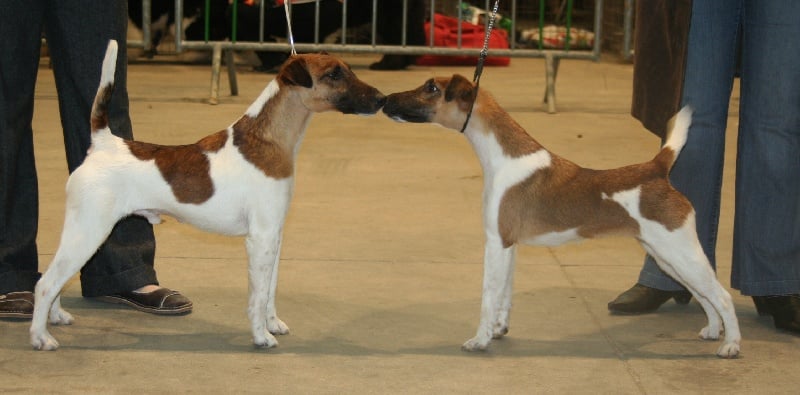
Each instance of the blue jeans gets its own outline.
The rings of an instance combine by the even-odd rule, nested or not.
[[[739,125],[731,286],[746,295],[758,296],[800,293],[800,65],[800,2],[795,0],[694,0],[682,101],[695,109],[687,143],[669,176],[675,188],[685,194],[696,208],[699,239],[712,265],[716,267],[715,252],[719,217],[726,128],[729,102],[741,43]],[[681,286],[659,270],[651,256],[647,256],[638,283],[663,290],[681,290]]]

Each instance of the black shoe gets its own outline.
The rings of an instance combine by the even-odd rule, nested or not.
[[[773,317],[775,328],[792,332],[796,334],[800,334],[800,294],[794,294],[790,295],[762,296],[752,296],[759,315],[763,316],[770,315]]]
[[[623,314],[639,314],[648,313],[654,311],[670,299],[674,299],[679,304],[683,305],[688,304],[692,297],[690,292],[686,291],[665,291],[645,286],[637,283],[633,287],[619,295],[616,299],[608,303],[608,308],[612,313]]]
[[[178,291],[174,291],[163,287],[154,291],[146,293],[133,292],[126,292],[112,295],[96,297],[95,300],[111,303],[126,305],[140,311],[160,315],[181,315],[191,313],[193,308],[193,303]]]

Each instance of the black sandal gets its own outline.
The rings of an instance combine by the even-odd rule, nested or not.
[[[187,314],[191,312],[193,307],[193,303],[178,291],[171,290],[167,288],[161,288],[148,293],[126,292],[94,298],[97,300],[110,303],[123,304],[143,312],[161,315],[174,315]]]
[[[19,292],[12,292],[0,295],[0,318],[31,319],[33,314],[34,306],[34,296],[32,292],[28,291],[23,291]]]

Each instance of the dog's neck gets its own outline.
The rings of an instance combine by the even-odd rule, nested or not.
[[[260,95],[251,105],[242,117],[233,125],[234,129],[256,134],[261,139],[275,143],[286,151],[295,154],[304,134],[313,112],[304,105],[300,96],[289,87],[281,88],[277,80],[272,80]]]
[[[510,159],[514,159],[531,154],[544,149],[541,145],[528,134],[506,111],[502,109],[489,94],[479,94],[473,110],[473,115],[464,133],[472,145],[480,161],[485,175],[493,175]]]

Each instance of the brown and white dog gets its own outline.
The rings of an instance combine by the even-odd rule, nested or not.
[[[500,338],[508,332],[516,244],[553,245],[606,235],[617,235],[635,237],[655,259],[663,270],[689,289],[705,310],[709,324],[698,333],[702,339],[718,339],[724,327],[724,341],[717,353],[720,357],[735,358],[740,350],[740,332],[731,297],[716,278],[699,243],[695,227],[695,213],[689,201],[671,186],[667,178],[671,168],[684,144],[691,121],[691,110],[685,107],[677,116],[670,136],[656,157],[648,162],[610,170],[586,169],[548,151],[535,140],[501,108],[488,92],[476,89],[470,81],[458,74],[450,78],[432,78],[415,90],[388,95],[383,112],[397,121],[434,123],[461,131],[473,100],[474,108],[464,132],[479,157],[484,173],[483,214],[486,237],[481,317],[476,336],[464,343],[463,349],[470,351],[486,349],[492,338]]]
[[[159,214],[165,214],[204,230],[229,235],[245,235],[249,261],[250,294],[248,311],[255,346],[268,348],[278,344],[273,334],[288,334],[288,328],[276,315],[275,298],[282,230],[293,189],[294,163],[300,143],[313,112],[336,111],[348,114],[375,114],[386,99],[377,89],[359,80],[345,63],[334,57],[323,54],[298,55],[289,59],[243,116],[226,129],[208,136],[193,144],[178,146],[163,146],[120,139],[109,130],[106,108],[113,89],[117,44],[111,40],[104,60],[100,84],[91,115],[91,149],[83,164],[68,178],[65,222],[59,247],[51,264],[36,286],[34,315],[30,333],[33,348],[54,351],[59,345],[47,330],[47,320],[54,324],[70,324],[74,318],[61,308],[59,294],[66,281],[82,267],[107,237],[117,220],[132,214],[142,215],[154,224],[160,222]]]

